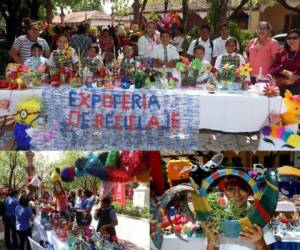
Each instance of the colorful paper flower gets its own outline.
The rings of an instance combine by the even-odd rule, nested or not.
[[[245,63],[247,64],[242,64],[239,68],[240,75],[243,77],[247,77],[249,76],[251,71],[253,70],[249,63]]]
[[[280,92],[278,86],[277,86],[274,84],[268,84],[264,87],[263,94],[266,96],[270,97],[275,96],[279,96],[280,94]]]

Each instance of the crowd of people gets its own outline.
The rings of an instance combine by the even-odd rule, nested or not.
[[[258,24],[256,35],[245,47],[243,51],[237,40],[230,35],[230,30],[227,23],[220,24],[218,37],[212,41],[211,28],[207,25],[200,26],[200,36],[192,41],[186,50],[182,47],[186,38],[178,25],[174,24],[171,29],[164,29],[155,21],[147,20],[140,31],[136,24],[126,25],[109,26],[98,31],[92,28],[87,24],[80,24],[75,32],[75,27],[56,25],[52,34],[48,31],[50,26],[44,25],[41,32],[40,25],[32,23],[28,24],[24,35],[17,37],[11,49],[11,54],[14,62],[28,65],[32,69],[49,70],[53,67],[66,66],[76,68],[80,59],[93,73],[103,65],[109,65],[115,57],[121,58],[124,67],[129,66],[137,67],[141,63],[148,61],[152,58],[153,67],[159,71],[163,68],[167,71],[173,71],[181,55],[188,57],[189,59],[198,58],[205,64],[210,64],[220,70],[226,63],[238,67],[248,61],[252,67],[251,78],[252,84],[256,83],[258,78],[271,76],[275,79],[283,94],[285,89],[289,89],[294,94],[300,92],[300,31],[296,29],[290,30],[287,34],[287,39],[284,47],[280,48],[279,43],[271,37],[271,27],[269,23],[263,21]],[[61,58],[60,54],[67,49],[67,57]],[[205,80],[203,76],[199,76],[201,81]]]
[[[32,237],[32,233],[34,230],[34,222],[35,218],[41,216],[41,207],[49,206],[53,207],[53,211],[59,212],[62,218],[75,223],[80,227],[87,227],[91,225],[93,219],[91,214],[93,213],[94,220],[98,221],[96,231],[99,232],[112,242],[117,242],[116,232],[115,228],[118,224],[117,216],[113,207],[111,198],[107,196],[103,198],[98,202],[97,198],[88,190],[78,190],[76,194],[74,191],[66,192],[54,188],[53,196],[52,197],[48,191],[43,191],[39,197],[33,192],[23,192],[19,195],[18,190],[12,190],[4,200],[2,207],[2,211],[5,233],[5,245],[8,250],[13,249],[30,250],[30,243],[28,237]]]

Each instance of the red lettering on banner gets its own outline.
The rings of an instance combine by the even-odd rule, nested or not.
[[[113,106],[113,97],[112,95],[104,94],[103,97],[103,107],[106,108],[110,108],[110,110]]]
[[[146,94],[143,94],[143,107],[145,111],[147,108],[147,98]]]
[[[137,117],[133,115],[129,115],[129,124],[128,129],[130,130],[134,130],[133,121],[133,120]]]
[[[174,128],[180,128],[180,122],[179,118],[180,114],[178,113],[172,112],[171,117],[171,127]]]
[[[158,130],[160,127],[160,125],[156,116],[153,115],[150,119],[147,125],[147,128],[150,129],[151,129],[152,126],[156,126]]]
[[[70,109],[69,114],[68,124],[73,127],[79,127],[80,121],[80,111],[76,110],[71,110]],[[75,116],[76,120],[75,124],[73,121],[73,116]]]
[[[121,130],[122,128],[120,124],[121,119],[122,121],[123,116],[121,115],[115,115],[115,129],[117,130]]]
[[[122,107],[124,111],[131,109],[130,108],[130,107],[126,105],[130,104],[129,99],[127,98],[131,97],[126,93],[125,92],[122,96]]]
[[[96,114],[95,121],[96,125],[95,123],[97,129],[104,128],[103,121],[103,115],[101,114]]]
[[[79,95],[80,95],[81,101],[79,105],[80,108],[82,108],[85,104],[86,108],[90,108],[90,105],[88,103],[90,96],[90,94],[86,94],[81,92]]]

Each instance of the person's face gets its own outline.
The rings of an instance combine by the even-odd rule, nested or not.
[[[88,53],[89,57],[93,58],[97,56],[97,52],[96,52],[95,48],[90,48],[88,51]]]
[[[195,49],[194,56],[195,58],[199,58],[199,59],[203,60],[205,56],[205,51],[201,49],[197,49],[196,51]]]
[[[137,32],[138,30],[138,25],[134,24],[136,25],[132,25],[132,30],[133,32]]]
[[[166,33],[163,33],[160,37],[160,38],[162,45],[164,45],[165,46],[169,44],[170,40],[170,35]]]
[[[290,50],[295,51],[299,50],[300,48],[300,38],[298,34],[296,33],[292,33],[288,35],[287,39],[287,43],[290,49]]]
[[[105,209],[109,207],[109,204],[105,202],[101,202],[101,208]]]
[[[29,30],[28,28],[28,35],[30,38],[31,39],[36,39],[38,37],[39,33],[39,27],[37,25],[33,25]]]
[[[229,35],[229,31],[228,27],[224,26],[220,29],[220,33],[221,37],[222,37],[226,39]]]
[[[269,36],[270,32],[268,25],[264,23],[260,24],[259,24],[257,31],[257,34],[258,38],[263,39],[265,39]]]
[[[124,48],[124,57],[127,59],[131,59],[133,56],[133,50],[129,48]]]
[[[242,208],[246,206],[248,200],[249,194],[246,190],[240,189],[242,188],[236,185],[233,185],[227,184],[225,188],[225,196],[229,199],[234,199],[235,204],[238,208]]]
[[[234,41],[229,41],[228,43],[227,41],[226,48],[227,52],[230,54],[234,53],[236,51],[237,47]]]
[[[206,41],[209,37],[210,33],[210,32],[207,28],[203,28],[205,29],[202,29],[200,33],[202,40]]]
[[[104,37],[108,37],[109,36],[109,32],[108,31],[104,31],[103,34]]]
[[[154,36],[156,31],[156,27],[155,24],[151,23],[147,25],[146,31],[149,36],[152,37]]]
[[[42,51],[38,48],[33,48],[31,52],[32,54],[32,56],[37,57],[41,56],[42,55]]]
[[[68,39],[66,37],[62,36],[57,40],[57,46],[59,49],[63,49],[68,46]]]

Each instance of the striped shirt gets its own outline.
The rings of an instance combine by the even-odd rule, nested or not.
[[[19,53],[21,62],[23,64],[27,58],[31,57],[31,48],[33,44],[38,43],[41,45],[44,51],[48,51],[50,50],[48,44],[45,39],[39,37],[38,36],[37,41],[30,41],[27,35],[22,35],[15,39],[14,43],[12,47],[18,49],[19,49]]]

